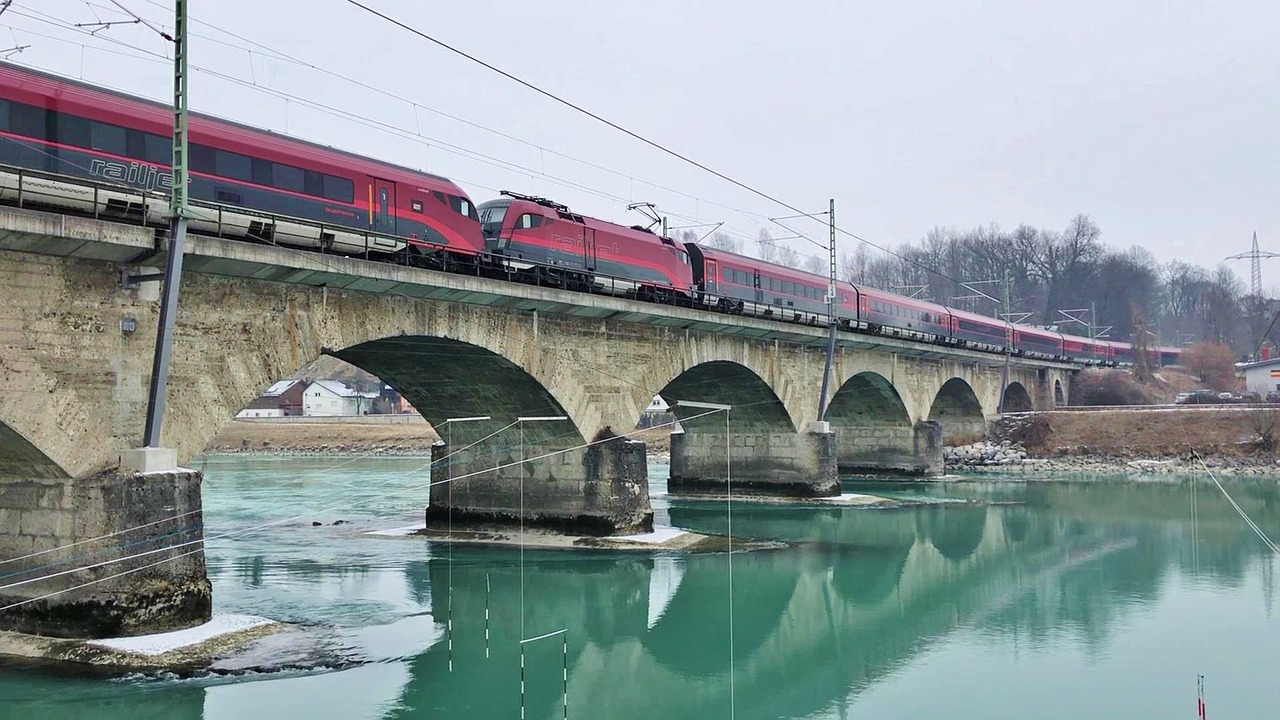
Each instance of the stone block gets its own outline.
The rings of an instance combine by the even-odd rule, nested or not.
[[[172,448],[155,448],[147,447],[125,450],[120,453],[120,468],[125,471],[144,474],[162,472],[174,472],[177,468],[177,450]]]
[[[24,511],[21,515],[19,530],[20,534],[38,537],[71,537],[72,517],[70,513],[62,510],[48,510],[36,509]]]

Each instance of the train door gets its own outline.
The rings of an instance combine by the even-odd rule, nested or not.
[[[718,295],[718,277],[717,273],[718,263],[712,260],[706,260],[704,271],[704,286],[703,291],[708,294]]]
[[[376,232],[392,235],[397,235],[395,212],[396,202],[395,192],[396,188],[395,183],[377,178],[371,178],[370,193],[370,211],[371,229]]]
[[[756,303],[763,303],[763,291],[761,287],[761,277],[759,271],[756,269],[753,273],[753,277],[754,297]]]
[[[583,263],[586,270],[591,271],[595,271],[597,264],[597,254],[595,230],[588,227],[583,227]]]

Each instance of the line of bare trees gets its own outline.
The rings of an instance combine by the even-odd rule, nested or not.
[[[1100,228],[1086,215],[1080,213],[1059,230],[1021,225],[1010,231],[993,224],[966,230],[936,226],[918,242],[897,247],[893,256],[859,243],[840,255],[840,273],[844,279],[996,317],[1004,309],[984,295],[1003,300],[1004,280],[1008,276],[1011,311],[1030,314],[1023,323],[1053,327],[1084,336],[1089,329],[1069,319],[1061,310],[1092,324],[1095,331],[1110,327],[1108,338],[1129,341],[1144,330],[1152,342],[1176,346],[1207,339],[1228,345],[1241,355],[1255,352],[1278,308],[1274,301],[1248,294],[1235,273],[1224,264],[1210,270],[1175,260],[1161,264],[1149,250],[1136,245],[1122,251],[1102,245]],[[804,240],[778,241],[765,229],[751,245],[724,233],[716,233],[702,243],[825,275],[828,261],[820,249],[806,256],[791,246]],[[1280,341],[1280,322],[1268,334],[1273,343]],[[683,240],[698,240],[690,232]]]

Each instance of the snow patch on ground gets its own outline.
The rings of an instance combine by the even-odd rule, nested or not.
[[[374,531],[364,533],[367,535],[387,537],[404,537],[426,529],[425,523],[411,526]]]
[[[662,544],[669,541],[686,534],[687,531],[677,528],[655,526],[654,531],[649,533],[625,536],[615,536],[604,539],[610,541],[634,543],[657,544]]]
[[[229,614],[225,615],[215,614],[209,622],[193,628],[166,633],[122,638],[105,639],[92,641],[88,644],[113,650],[152,656],[156,656],[202,643],[224,635],[241,632],[276,622],[259,616]]]

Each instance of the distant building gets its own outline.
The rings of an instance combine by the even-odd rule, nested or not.
[[[380,414],[416,414],[417,410],[397,391],[389,385],[383,385],[382,389],[378,396],[373,412]]]
[[[661,396],[655,395],[650,403],[643,412],[637,425],[638,428],[648,428],[657,425],[672,424],[674,430],[675,415],[671,413],[668,405]]]
[[[339,381],[331,380],[318,380],[307,385],[303,394],[304,416],[346,416],[371,414],[379,393],[362,393]]]
[[[1243,374],[1247,391],[1257,393],[1264,398],[1268,392],[1280,392],[1280,358],[1272,358],[1255,362],[1237,364],[1236,369]]]
[[[241,418],[298,416],[304,414],[304,393],[307,383],[300,380],[282,380],[274,383],[257,398],[236,415]]]

